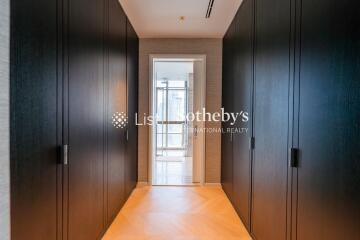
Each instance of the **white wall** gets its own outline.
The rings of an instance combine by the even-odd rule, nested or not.
[[[10,187],[9,172],[10,168],[9,161],[9,34],[10,13],[9,4],[9,0],[0,0],[0,240],[6,240],[10,239],[10,195],[9,191]]]

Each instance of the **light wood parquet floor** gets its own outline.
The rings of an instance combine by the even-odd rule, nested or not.
[[[136,188],[104,236],[102,240],[252,240],[222,189],[219,187],[165,187],[161,186],[153,187],[148,186]]]

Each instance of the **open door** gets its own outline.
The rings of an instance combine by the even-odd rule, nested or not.
[[[203,128],[203,123],[188,118],[189,114],[199,111],[204,107],[204,97],[205,90],[203,85],[205,76],[204,71],[204,58],[184,57],[179,58],[162,56],[151,59],[152,80],[151,105],[151,113],[154,119],[151,129],[151,167],[152,185],[189,185],[201,183],[202,179],[204,150],[204,133],[198,130]]]

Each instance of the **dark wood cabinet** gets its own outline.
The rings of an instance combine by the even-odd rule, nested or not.
[[[131,192],[136,186],[138,177],[137,172],[138,164],[137,157],[138,155],[137,150],[138,134],[135,116],[138,112],[138,72],[139,50],[139,40],[135,31],[133,27],[129,21],[127,21],[127,35],[126,33],[127,39],[127,73],[127,118],[128,116],[127,136],[128,142],[126,151],[127,151],[126,157],[127,157],[125,169],[125,184],[125,196],[129,196]]]
[[[250,5],[248,0],[244,0],[224,38],[223,45],[223,107],[229,111],[247,110],[252,113],[250,127],[254,142],[253,150],[249,152],[249,141],[243,141],[240,135],[222,135],[222,186],[254,239],[261,240],[282,240],[292,239],[305,240],[360,239],[360,208],[360,187],[359,156],[360,128],[358,122],[360,116],[359,47],[359,3],[353,0],[338,1],[282,0],[254,0],[254,26],[249,28],[250,17],[244,17],[252,12],[249,7],[245,14],[241,12]],[[245,219],[246,205],[243,200],[247,198],[244,190],[250,181],[250,219]],[[253,101],[249,101],[250,110],[241,108],[247,108],[246,100],[250,93],[253,80]],[[254,33],[250,45],[241,35]],[[253,62],[249,61],[250,66],[245,64],[250,57],[253,50]],[[249,157],[249,164],[244,164]],[[252,68],[254,75],[248,70]]]
[[[231,113],[235,112],[239,113],[243,111],[248,112],[250,115],[252,110],[253,74],[253,48],[254,0],[246,0],[239,9],[224,38],[223,63],[223,103],[224,111]],[[250,216],[251,174],[251,151],[249,143],[252,135],[251,128],[251,122],[236,121],[234,125],[230,121],[221,123],[224,131],[222,138],[222,186],[245,225],[250,228]],[[246,129],[246,131],[236,131],[239,129]]]
[[[11,2],[11,14],[10,83],[10,153],[11,175],[11,233],[12,239],[31,239],[44,240],[57,238],[58,220],[58,214],[57,210],[59,197],[58,192],[58,155],[59,137],[61,130],[58,120],[61,119],[60,112],[58,108],[59,93],[57,75],[57,47],[58,43],[57,34],[57,0],[39,0],[35,6],[33,1],[27,0]]]
[[[11,176],[11,222],[12,240],[49,240],[57,239],[80,240],[100,239],[136,185],[137,179],[137,129],[134,118],[137,110],[138,64],[138,37],[117,0],[106,0],[40,1],[14,0],[11,5]],[[123,128],[114,126],[113,117],[122,112],[129,117],[129,124]],[[69,145],[68,163],[63,162],[62,145]]]
[[[248,112],[251,116],[252,106],[253,78],[253,36],[254,14],[254,0],[245,0],[241,6],[235,18],[234,51],[234,57],[233,61],[234,69],[233,88],[230,90],[233,91],[233,106],[232,113]],[[233,139],[233,202],[236,209],[244,224],[248,227],[250,226],[250,205],[251,183],[251,151],[249,143],[252,135],[250,126],[251,122],[244,123],[240,120],[233,125],[234,131],[232,139]],[[245,127],[248,131],[236,131]]]
[[[223,40],[223,71],[222,94],[222,106],[226,112],[232,112],[233,106],[233,82],[232,80],[234,75],[233,70],[234,68],[232,62],[233,62],[234,40],[233,36],[235,32],[235,24],[233,20]],[[222,187],[230,200],[232,200],[233,188],[232,190],[233,180],[233,162],[232,133],[230,132],[231,128],[229,122],[222,122],[222,127],[224,130],[221,140],[221,181]]]
[[[113,124],[112,119],[122,113],[126,115],[127,93],[126,62],[127,64],[126,51],[126,16],[117,0],[109,0],[108,33],[106,37],[107,63],[108,72],[107,87],[108,98],[106,116],[107,138],[107,179],[108,183],[107,188],[107,197],[108,201],[107,212],[107,220],[110,224],[125,201],[125,177],[126,171],[125,167],[126,135],[126,129]]]
[[[103,22],[104,5],[102,0],[78,0],[69,2],[68,63],[68,107],[68,136],[69,154],[68,175],[68,239],[86,240],[100,237],[104,228],[104,152],[104,132],[103,128],[104,122],[104,69],[103,36],[104,26]]]
[[[316,1],[302,0],[298,10],[301,16],[299,29],[301,33],[299,48],[301,55],[299,59],[300,68],[298,78],[299,107],[297,147],[300,151],[300,155],[297,182],[298,187],[297,214],[297,229],[296,240],[312,240],[325,239],[329,240],[342,239],[360,239],[360,167],[359,163],[360,151],[360,127],[359,123],[360,115],[360,50],[359,46],[360,27],[359,2],[354,0],[335,1],[331,0],[322,0]]]
[[[253,117],[254,123],[253,127],[254,131],[255,145],[253,152],[253,170],[252,219],[252,233],[256,239],[277,240],[287,240],[288,166],[288,150],[289,122],[289,107],[291,71],[290,66],[294,63],[290,60],[291,22],[290,1],[286,0],[256,0],[255,33],[255,59],[254,64],[255,70],[254,113]]]
[[[103,129],[104,121],[104,74],[103,33],[104,29],[103,20],[104,5],[102,0],[79,0],[70,2],[69,8],[68,77],[68,91],[69,95],[68,110],[68,143],[70,147],[69,152],[68,177],[68,239],[91,239],[100,237],[104,228],[104,143],[104,133]]]

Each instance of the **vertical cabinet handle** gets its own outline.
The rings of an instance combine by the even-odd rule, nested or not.
[[[255,138],[254,137],[250,137],[249,140],[249,149],[251,150],[255,149]]]
[[[290,152],[289,167],[292,168],[297,168],[299,165],[299,149],[297,148],[290,148]]]
[[[68,160],[69,150],[69,146],[66,144],[62,146],[62,164],[64,165],[68,165]]]

